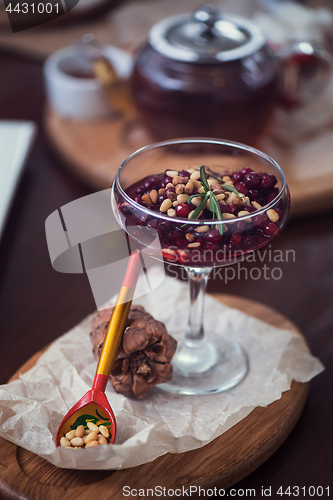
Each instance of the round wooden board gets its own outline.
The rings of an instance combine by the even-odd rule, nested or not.
[[[48,108],[45,115],[45,123],[49,138],[54,148],[68,167],[83,181],[95,189],[104,189],[109,188],[120,165],[134,150],[156,141],[138,120],[131,125],[122,117],[92,122],[80,122],[60,119],[53,111]],[[296,216],[315,213],[333,207],[333,171],[326,172],[321,176],[321,168],[327,169],[327,159],[321,164],[319,151],[316,155],[315,163],[310,161],[304,162],[304,169],[299,168],[299,160],[295,163],[295,156],[292,151],[280,149],[272,149],[263,137],[263,142],[258,146],[274,157],[281,165],[285,173],[291,192],[291,216]]]
[[[283,394],[280,399],[265,408],[259,407],[254,410],[244,419],[218,438],[202,448],[180,454],[167,454],[150,463],[135,468],[116,471],[85,471],[61,469],[54,466],[34,454],[0,438],[0,498],[23,500],[91,500],[91,498],[110,498],[114,500],[123,499],[123,487],[128,485],[131,489],[150,488],[160,486],[173,489],[192,486],[204,488],[228,488],[235,484],[253,471],[272,455],[288,436],[299,418],[307,398],[309,385],[293,382],[291,389]],[[238,308],[249,314],[281,328],[289,328],[297,331],[296,327],[280,314],[265,306],[245,299],[222,295],[216,297],[231,307]],[[11,380],[34,365],[40,354],[36,353]]]

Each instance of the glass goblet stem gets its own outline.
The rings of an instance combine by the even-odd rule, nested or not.
[[[186,270],[188,278],[190,293],[190,309],[188,322],[188,326],[185,338],[187,341],[194,342],[202,342],[204,339],[204,327],[203,322],[204,306],[204,302],[208,279],[211,269],[212,268],[197,268],[187,267]]]
[[[190,308],[188,325],[184,340],[180,345],[172,363],[186,376],[197,373],[202,373],[210,369],[217,361],[217,354],[214,348],[207,340],[204,331],[204,326],[203,322],[204,314],[204,302],[208,278],[212,268],[198,268],[186,267],[188,277],[190,293]]]

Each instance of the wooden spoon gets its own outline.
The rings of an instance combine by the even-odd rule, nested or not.
[[[92,387],[69,411],[63,419],[57,431],[55,442],[57,448],[60,444],[60,440],[65,434],[83,424],[86,428],[88,422],[92,422],[98,426],[103,424],[109,428],[111,438],[110,445],[114,442],[116,434],[116,422],[114,414],[105,395],[105,389],[108,381],[108,377],[116,357],[128,316],[134,292],[140,269],[140,250],[135,250],[130,257],[124,280],[116,301],[107,330]]]

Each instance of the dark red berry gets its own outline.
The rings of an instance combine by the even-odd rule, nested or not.
[[[221,212],[222,213],[230,213],[230,204],[224,203],[225,202],[220,202],[219,204]]]
[[[175,210],[178,217],[187,217],[187,216],[190,211],[190,209],[188,205],[186,204],[181,204],[177,205]]]
[[[236,222],[234,226],[235,230],[235,232],[241,233],[245,231],[246,229],[247,224],[246,223],[244,220],[240,220]]]
[[[261,176],[261,180],[260,189],[266,191],[272,188],[273,186],[273,182],[271,178],[268,174],[264,174]]]
[[[274,187],[277,183],[277,179],[275,175],[271,174],[270,173],[270,177],[272,181]]]
[[[237,210],[237,207],[235,205],[231,204],[229,204],[229,213],[234,214],[236,214]]]
[[[179,176],[184,177],[190,178],[190,173],[188,171],[184,170],[183,170],[179,172]]]
[[[250,213],[251,213],[257,210],[252,206],[245,206],[244,209],[246,211]]]
[[[213,244],[217,244],[221,241],[222,237],[222,236],[218,230],[216,229],[210,229],[205,235],[205,241]]]
[[[241,171],[243,175],[245,175],[251,172],[253,172],[253,170],[249,167],[244,167]]]
[[[255,225],[256,226],[261,228],[264,227],[268,220],[266,216],[262,214],[260,214],[258,215],[253,217],[253,219],[252,219]]]
[[[262,179],[261,179],[260,175],[254,172],[250,172],[244,176],[243,181],[247,188],[252,189],[256,189],[260,186],[261,182]]]
[[[166,188],[164,192],[164,198],[167,198],[170,193],[175,193],[175,187],[168,187],[170,188]]]
[[[245,182],[239,182],[235,184],[235,189],[239,192],[245,195],[247,195],[249,190],[247,186],[243,183]]]
[[[253,201],[257,200],[258,196],[259,195],[258,190],[254,189],[250,190],[249,189],[248,196],[249,197],[251,201]]]
[[[141,204],[142,202],[142,197],[139,195],[138,195],[134,197],[134,201],[137,203]]]
[[[244,238],[243,242],[246,247],[251,247],[255,246],[256,242],[256,240],[254,236],[252,235],[245,235]]]
[[[243,240],[242,235],[238,233],[233,233],[230,237],[230,238],[229,242],[236,246],[242,245],[241,244]]]
[[[238,170],[233,173],[232,179],[234,184],[235,184],[242,181],[244,176],[245,175],[241,172],[243,171]]]
[[[264,229],[264,233],[269,236],[275,235],[274,234],[277,230],[277,225],[271,222],[267,224]]]

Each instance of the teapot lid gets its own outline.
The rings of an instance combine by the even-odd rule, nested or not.
[[[150,32],[149,42],[156,50],[169,58],[185,62],[202,63],[213,63],[233,60],[245,57],[259,50],[265,43],[264,35],[254,23],[244,18],[232,15],[223,15],[212,5],[205,5],[193,14],[187,14],[166,18],[154,25]]]

